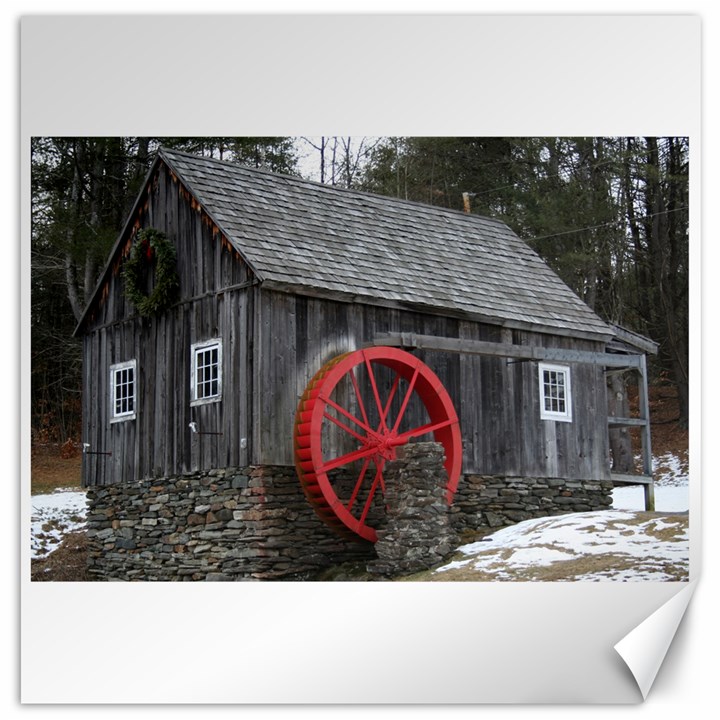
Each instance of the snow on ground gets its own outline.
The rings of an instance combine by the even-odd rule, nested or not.
[[[505,580],[524,580],[546,579],[547,575],[536,571],[563,563],[562,579],[601,580],[651,580],[655,581],[678,580],[687,577],[689,557],[689,540],[686,516],[669,515],[657,517],[631,511],[609,510],[609,511],[577,513],[525,521],[498,531],[489,538],[460,547],[458,552],[467,558],[453,561],[436,570],[436,574],[446,574],[452,579],[452,571],[462,569],[484,574],[482,579]],[[463,579],[470,579],[466,572]]]
[[[688,461],[668,454],[654,459],[656,512],[668,514],[657,516],[644,513],[644,493],[641,485],[614,489],[612,511],[579,513],[529,520],[501,530],[480,541],[458,548],[459,558],[434,571],[435,579],[453,579],[453,575],[462,574],[467,581],[475,573],[487,580],[548,579],[547,571],[557,570],[555,579],[592,580],[675,580],[688,578],[689,547],[686,512],[689,508]],[[64,534],[83,529],[86,516],[86,495],[84,491],[70,489],[32,497],[32,558],[44,558],[59,546]]]
[[[656,511],[663,512],[680,512],[689,510],[688,461],[686,452],[684,458],[680,458],[670,453],[657,457],[653,457],[653,475],[655,479],[655,499]],[[617,487],[613,492],[613,508],[625,510],[644,510],[644,489],[640,486]]]
[[[57,490],[52,493],[32,496],[31,537],[31,558],[36,559],[44,558],[58,547],[66,533],[77,531],[84,527],[86,516],[86,494],[83,490]]]
[[[654,459],[656,513],[667,513],[659,516],[644,513],[644,489],[640,486],[617,487],[613,492],[613,510],[579,513],[530,520],[502,529],[480,541],[460,547],[457,552],[461,557],[437,569],[433,574],[436,579],[458,579],[471,580],[475,574],[485,580],[531,580],[560,579],[594,581],[605,580],[648,580],[659,581],[687,579],[689,564],[688,518],[684,513],[689,510],[688,461],[668,454]]]

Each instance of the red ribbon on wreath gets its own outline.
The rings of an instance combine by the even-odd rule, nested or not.
[[[141,249],[145,254],[147,261],[150,262],[153,256],[153,250],[150,241],[147,239],[143,239],[141,243]]]

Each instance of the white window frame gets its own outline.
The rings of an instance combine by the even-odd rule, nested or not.
[[[544,363],[539,363],[538,368],[539,393],[540,405],[540,413],[541,419],[565,422],[572,422],[572,399],[571,374],[569,366]],[[563,376],[564,397],[565,407],[565,411],[555,411],[546,408],[545,377],[546,372],[556,373]]]
[[[222,340],[218,338],[195,343],[191,347],[191,361],[190,390],[191,406],[221,401],[222,397],[223,363]],[[218,362],[217,389],[217,394],[202,397],[198,397],[199,387],[197,381],[198,357],[213,348],[217,348]]]
[[[111,412],[110,423],[134,420],[137,414],[137,384],[138,380],[137,371],[137,363],[135,359],[110,365],[110,408]],[[124,400],[132,397],[132,409],[118,412],[117,410],[118,394],[118,389],[122,383],[118,384],[118,375],[127,370],[132,370],[132,395],[128,395]]]

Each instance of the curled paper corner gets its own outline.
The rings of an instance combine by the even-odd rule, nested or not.
[[[691,581],[689,584],[659,608],[617,643],[614,647],[632,673],[645,700],[673,639],[695,589],[695,581]]]

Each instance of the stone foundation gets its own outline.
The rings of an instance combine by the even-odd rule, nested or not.
[[[437,564],[452,550],[458,535],[478,537],[526,519],[609,508],[612,503],[612,482],[495,477],[471,475],[461,479],[451,508],[445,503],[441,449],[434,442],[407,445],[397,461],[385,466],[389,513],[376,524],[379,540],[375,547],[366,542],[354,542],[338,537],[318,518],[303,493],[293,467],[228,468],[170,478],[88,488],[89,510],[87,523],[89,574],[100,580],[190,581],[292,579],[311,579],[318,571],[344,562],[361,562],[380,577],[401,574]]]
[[[318,518],[304,496],[293,467],[257,467],[253,468],[214,470],[171,478],[89,488],[88,494],[90,506],[87,523],[89,546],[89,574],[103,580],[190,581],[285,579],[306,579],[318,570],[343,562],[372,559],[376,556],[370,543],[357,543],[339,538]]]
[[[605,510],[612,506],[612,481],[572,480],[545,478],[521,478],[469,475],[461,479],[451,510],[451,519],[455,531],[486,535],[499,528],[508,526],[529,519],[578,512]]]

